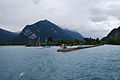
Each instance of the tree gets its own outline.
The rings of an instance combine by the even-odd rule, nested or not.
[[[96,41],[97,44],[101,43],[100,42],[99,38],[97,38]]]
[[[50,37],[46,40],[49,42],[53,42],[53,41],[52,37]]]

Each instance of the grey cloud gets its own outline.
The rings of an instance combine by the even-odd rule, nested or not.
[[[108,18],[105,16],[97,15],[96,17],[95,15],[90,18],[93,22],[101,22],[106,20]]]
[[[87,36],[97,36],[97,34],[95,35],[93,35],[94,33],[93,29],[97,30],[98,29],[104,30],[101,27],[94,25],[98,22],[102,22],[106,21],[109,16],[113,16],[119,18],[119,11],[120,9],[117,7],[113,6],[111,7],[110,5],[108,9],[101,8],[100,4],[104,4],[105,5],[112,1],[114,2],[114,0],[89,0],[91,1],[85,0],[12,0],[12,2],[9,1],[11,0],[0,0],[0,26],[2,26],[11,30],[18,31],[24,28],[25,25],[34,23],[35,22],[43,19],[47,19],[53,22],[58,25],[61,25],[63,29],[64,28],[69,28],[69,29],[78,31],[84,35]],[[96,31],[98,32],[102,34],[102,32],[100,31]],[[100,24],[100,26],[105,26],[102,24]],[[6,27],[3,26],[8,26]],[[99,34],[98,36],[100,36]],[[93,22],[95,23],[92,23]]]
[[[34,4],[39,4],[41,1],[42,0],[32,0]]]
[[[90,12],[91,13],[90,16],[90,20],[94,22],[101,22],[107,20],[108,17],[112,16],[120,20],[120,7],[119,9],[120,5],[120,4],[112,4],[106,7],[107,8],[102,8],[96,7],[95,9],[91,9]]]
[[[120,5],[110,5],[109,8],[108,12],[107,10],[108,15],[115,17],[118,19],[120,19]]]
[[[91,9],[90,12],[90,17],[91,21],[96,22],[101,22],[106,20],[107,18],[106,12],[104,10],[97,8],[95,9]]]

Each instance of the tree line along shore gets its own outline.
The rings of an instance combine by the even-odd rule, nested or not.
[[[103,44],[97,37],[97,39],[89,38],[84,38],[84,40],[83,41],[79,40],[53,40],[52,38],[48,38],[47,40],[43,42],[38,42],[40,41],[36,42],[24,42],[20,43],[14,42],[9,43],[11,42],[7,43],[0,43],[1,46],[5,46],[14,45],[19,45],[32,46],[60,46],[62,44],[66,44],[68,46],[81,45],[90,45]]]

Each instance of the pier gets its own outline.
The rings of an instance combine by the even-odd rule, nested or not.
[[[92,45],[90,46],[82,47],[70,48],[66,48],[58,49],[57,52],[68,52],[77,50],[89,48],[100,46],[102,45]]]

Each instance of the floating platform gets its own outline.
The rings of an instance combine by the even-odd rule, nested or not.
[[[57,52],[68,52],[77,50],[89,48],[100,46],[102,45],[92,45],[90,46],[82,47],[70,48],[62,49],[58,49]]]

